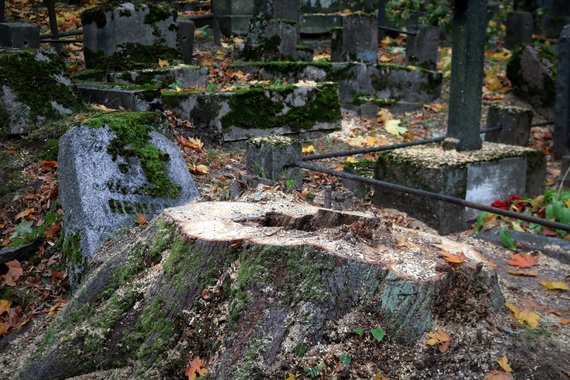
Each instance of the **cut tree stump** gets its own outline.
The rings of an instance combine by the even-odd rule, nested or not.
[[[386,331],[386,336],[404,344],[414,344],[439,320],[475,324],[503,307],[503,298],[499,289],[494,266],[470,246],[432,235],[391,225],[369,214],[328,210],[301,204],[275,202],[271,203],[203,202],[167,210],[148,225],[103,247],[95,256],[90,273],[71,301],[50,326],[36,352],[21,375],[22,379],[59,379],[111,369],[130,374],[126,378],[183,378],[188,363],[195,358],[203,360],[209,379],[253,379],[284,378],[293,358],[304,355],[308,348],[327,340],[326,326],[360,313]],[[466,257],[463,264],[453,267],[440,257],[442,252],[463,253]]]

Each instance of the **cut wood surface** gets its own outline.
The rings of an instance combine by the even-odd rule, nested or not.
[[[330,324],[353,328],[381,326],[389,337],[400,344],[414,344],[439,320],[475,323],[502,309],[503,299],[499,290],[494,266],[472,247],[449,239],[395,226],[366,213],[341,212],[286,202],[251,203],[229,202],[205,202],[169,209],[135,234],[118,238],[100,250],[84,283],[46,332],[35,354],[22,374],[22,379],[59,379],[112,369],[116,378],[182,378],[187,364],[197,357],[203,360],[209,379],[253,379],[284,378],[297,358],[303,356],[308,348],[331,341]],[[452,267],[449,257],[458,258]]]

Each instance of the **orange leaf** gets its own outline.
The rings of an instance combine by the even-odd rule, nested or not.
[[[448,263],[452,265],[459,265],[463,264],[466,258],[465,254],[462,252],[456,255],[448,252],[444,252],[440,254],[447,262]]]
[[[516,276],[531,277],[535,277],[538,275],[538,271],[523,271],[510,269],[506,271],[508,272],[506,273]]]
[[[33,208],[29,208],[27,209],[22,211],[16,215],[15,220],[18,220],[26,217],[31,214],[35,212],[35,209]]]
[[[561,325],[569,325],[570,323],[570,319],[560,319],[560,321],[559,321]]]
[[[202,376],[208,373],[207,369],[202,367],[205,365],[204,361],[198,356],[196,356],[189,364],[185,371],[185,374],[188,378],[188,380],[195,380],[198,374],[198,376]]]
[[[136,213],[135,215],[135,219],[137,223],[137,224],[141,225],[145,225],[149,223],[148,222],[144,214],[140,213]]]
[[[4,299],[0,300],[0,316],[5,313],[9,313],[12,302],[9,300],[2,300]]]
[[[57,167],[58,163],[57,161],[47,161],[43,160],[45,161],[41,161],[41,165],[44,170],[51,170]]]
[[[483,380],[514,380],[514,377],[510,374],[509,373],[498,370],[494,370],[486,375],[485,376]]]
[[[508,265],[515,266],[521,268],[530,268],[538,265],[538,258],[530,255],[518,254],[512,254],[510,259],[506,261]]]
[[[204,165],[191,165],[190,167],[189,165],[189,170],[192,174],[199,175],[204,175],[208,173],[209,171],[208,167]]]
[[[15,286],[18,280],[23,274],[23,270],[20,263],[16,260],[12,260],[4,263],[8,268],[8,272],[6,273],[4,277],[6,285],[11,286]]]
[[[8,323],[0,323],[0,337],[7,335],[8,331],[10,327],[10,324]]]

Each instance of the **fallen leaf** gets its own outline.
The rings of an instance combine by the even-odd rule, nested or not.
[[[510,374],[509,373],[498,370],[494,370],[486,375],[483,379],[484,380],[514,380],[514,377]]]
[[[561,325],[569,325],[570,323],[570,319],[560,319],[560,321],[559,321]]]
[[[350,156],[346,158],[345,162],[350,163],[357,163],[358,161],[355,156]]]
[[[389,121],[385,123],[385,128],[387,132],[395,136],[400,136],[407,132],[407,128],[403,127],[400,127],[401,121],[402,120],[393,119],[395,120],[389,120]]]
[[[385,335],[385,332],[383,328],[379,327],[375,327],[370,330],[373,336],[378,342],[382,341]]]
[[[508,265],[515,266],[521,268],[530,268],[538,265],[538,258],[530,255],[520,254],[512,254],[510,259],[506,261]]]
[[[12,302],[9,300],[0,300],[0,316],[5,313],[9,313]]]
[[[148,222],[144,214],[140,213],[136,213],[135,216],[135,220],[138,225],[144,225],[148,224]]]
[[[195,380],[198,374],[198,376],[202,376],[208,373],[207,369],[202,367],[205,365],[204,361],[198,356],[196,356],[189,364],[185,371],[185,374],[188,378],[188,380]]]
[[[462,252],[458,254],[454,254],[447,252],[443,252],[439,255],[441,256],[446,260],[448,264],[455,265],[459,265],[463,264],[466,258],[465,254]]]
[[[161,68],[165,68],[170,66],[170,64],[168,60],[165,60],[159,59],[158,62],[159,67]]]
[[[51,241],[56,239],[58,233],[62,230],[62,226],[59,224],[55,224],[51,226],[46,228],[44,232],[44,237],[45,235],[46,240]]]
[[[566,282],[562,281],[540,281],[541,285],[550,290],[558,290],[565,291],[570,290],[570,288]]]
[[[394,118],[392,113],[390,112],[388,108],[383,108],[379,110],[377,116],[377,121],[380,123],[386,123]]]
[[[6,285],[11,286],[15,286],[18,280],[23,274],[23,270],[18,260],[14,260],[3,263],[8,267],[8,271],[4,276],[4,280]]]
[[[537,328],[539,325],[540,316],[536,313],[532,311],[524,309],[520,310],[514,305],[510,302],[506,302],[505,305],[513,314],[516,320],[520,324],[526,324],[532,328]]]
[[[313,154],[315,153],[315,149],[314,145],[308,145],[310,146],[303,147],[302,150],[302,154]]]
[[[289,372],[288,371],[286,378],[286,380],[294,380],[296,379],[295,375]]]
[[[506,271],[508,274],[516,276],[529,277],[535,277],[538,275],[538,271],[523,271],[510,269]]]
[[[0,337],[7,335],[8,331],[10,327],[10,324],[8,323],[0,323]]]
[[[442,330],[437,329],[437,330],[428,333],[428,339],[426,343],[431,346],[438,345],[439,351],[443,353],[448,350],[451,340],[451,338],[448,333]]]
[[[509,363],[507,356],[506,355],[501,358],[502,359],[497,360],[497,362],[502,369],[506,372],[511,373],[512,371],[512,369]]]
[[[389,380],[389,378],[384,376],[382,376],[384,375],[380,372],[376,374],[374,380]]]
[[[187,139],[181,136],[177,136],[176,138],[179,144],[186,148],[188,148],[193,150],[197,152],[202,152],[203,150],[203,144],[201,140],[197,138],[189,138]]]
[[[209,171],[208,167],[204,165],[191,165],[190,167],[189,165],[189,170],[192,174],[199,175],[206,175]]]
[[[20,212],[16,215],[15,220],[17,220],[22,219],[35,212],[35,208],[29,208]]]

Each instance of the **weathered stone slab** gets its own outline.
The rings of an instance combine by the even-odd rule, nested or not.
[[[458,152],[454,150],[445,151],[438,145],[422,146],[400,149],[384,154],[378,159],[375,175],[377,179],[490,205],[493,200],[506,198],[513,194],[537,195],[543,193],[546,170],[546,163],[544,157],[540,152],[527,148],[485,142],[481,151]],[[465,229],[477,214],[460,206],[424,197],[414,196],[377,187],[374,196],[374,203],[383,207],[391,207],[400,209],[436,228],[440,234],[447,234]]]
[[[533,24],[533,18],[531,12],[515,11],[510,13],[507,15],[506,26],[505,47],[512,50],[522,45],[526,45],[532,42]]]
[[[430,70],[436,70],[437,66],[439,39],[440,32],[437,26],[413,25],[408,28],[417,33],[415,36],[411,35],[407,36],[406,55],[406,62],[410,65],[418,65]]]
[[[71,113],[80,108],[81,104],[70,79],[66,76],[64,64],[53,51],[47,50],[32,51],[32,50],[7,49],[0,49],[0,133],[5,133],[11,135],[26,134],[35,126],[49,119],[55,119]]]
[[[208,82],[208,68],[189,65],[178,65],[176,66],[160,69],[147,69],[112,72],[107,75],[107,81],[120,84],[147,85],[155,85],[164,88],[175,85],[181,88],[198,87],[206,87]]]
[[[353,61],[367,63],[377,63],[378,45],[378,23],[376,15],[359,12],[343,16],[342,26],[342,30],[335,30],[336,35],[333,35],[332,48],[333,53],[331,57],[334,61],[348,62]]]
[[[114,83],[98,82],[81,82],[76,85],[85,101],[104,105],[109,108],[120,110],[121,109],[138,112],[143,112],[159,108],[160,104],[160,88],[157,86],[122,85]]]
[[[432,102],[440,96],[443,77],[440,72],[427,70],[421,68],[387,64],[372,65],[368,64],[348,63],[313,62],[250,62],[232,64],[231,68],[256,75],[260,80],[286,79],[292,83],[303,81],[313,81],[317,82],[334,81],[339,84],[340,98],[343,108],[357,110],[361,108],[363,98],[375,98],[370,103],[388,102],[382,106],[390,105],[403,111],[408,111],[422,106],[428,102]]]
[[[490,131],[485,133],[485,141],[500,143],[510,145],[514,145],[527,146],[529,139],[532,126],[533,114],[532,110],[526,108],[511,106],[492,105],[489,109],[487,119],[487,127]]]
[[[122,69],[138,67],[148,67],[150,63],[156,65],[159,58],[170,61],[179,55],[177,48],[177,34],[176,11],[167,4],[163,3],[156,4],[150,3],[146,4],[138,3],[134,4],[126,2],[118,5],[108,4],[83,12],[81,16],[83,28],[84,51],[86,66],[90,68],[107,68]]]
[[[272,181],[287,181],[292,180],[296,188],[302,187],[302,170],[297,167],[290,167],[289,165],[296,162],[300,162],[302,158],[302,145],[299,140],[283,136],[267,136],[249,139],[246,145],[246,164],[247,174],[257,177],[271,180]]]
[[[337,84],[332,83],[322,83],[315,86],[306,86],[284,85],[264,87],[256,87],[237,89],[233,92],[223,93],[211,93],[163,91],[162,95],[164,106],[172,108],[181,119],[191,120],[196,127],[195,132],[206,142],[216,144],[239,143],[254,137],[273,135],[295,135],[312,136],[316,134],[328,133],[339,129],[341,118]]]
[[[39,48],[40,32],[40,28],[37,24],[19,23],[0,23],[0,46],[16,48]]]
[[[533,47],[535,46],[526,46],[514,52],[507,66],[507,75],[509,79],[515,87],[515,91],[531,103],[538,113],[548,120],[554,120],[554,110],[556,94],[556,75],[557,59],[555,53],[547,46]]]
[[[71,129],[60,140],[58,173],[60,182],[60,197],[64,214],[66,239],[80,243],[81,255],[70,262],[72,269],[71,280],[76,280],[81,270],[81,265],[87,257],[92,256],[103,241],[112,236],[120,227],[132,224],[136,213],[143,214],[148,220],[165,208],[189,203],[199,195],[181,154],[175,143],[160,133],[161,125],[161,115],[153,113],[128,113],[118,112],[87,120],[81,125]]]

